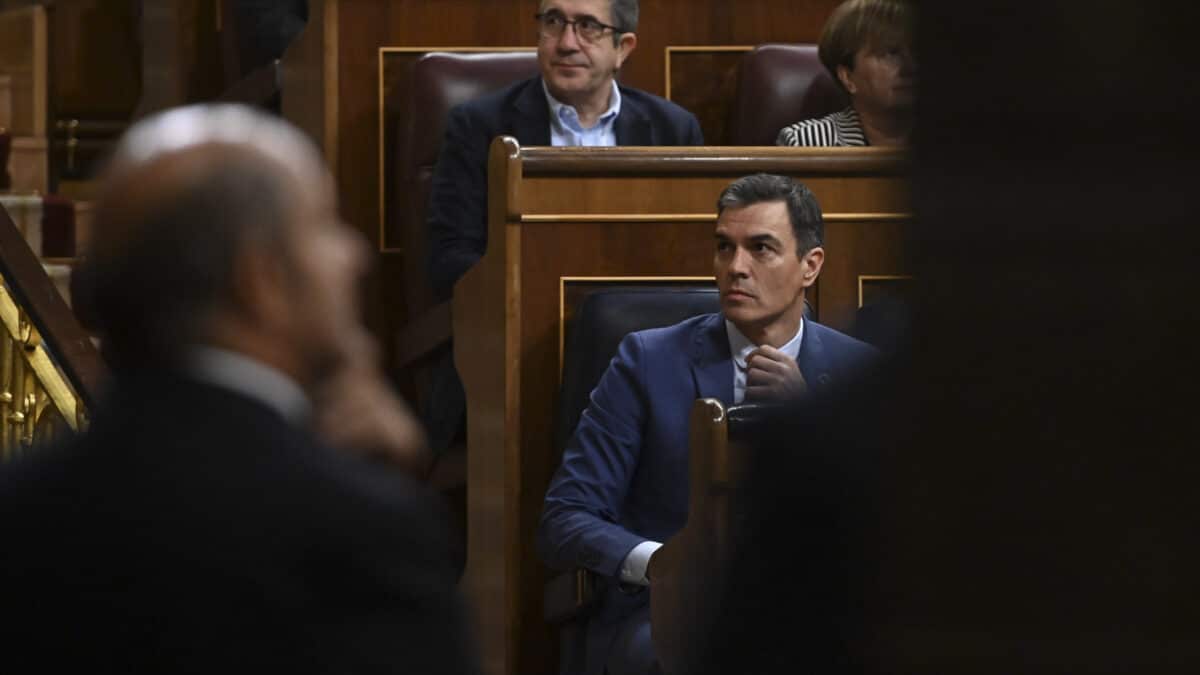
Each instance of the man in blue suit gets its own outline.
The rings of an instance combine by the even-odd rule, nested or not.
[[[714,264],[723,312],[696,317],[666,328],[628,334],[594,392],[548,490],[538,534],[539,550],[550,567],[583,567],[610,581],[589,623],[582,647],[586,675],[656,672],[650,636],[647,568],[653,552],[685,525],[688,502],[688,416],[693,400],[709,396],[729,404],[758,399],[784,399],[819,392],[855,376],[878,357],[873,347],[804,318],[805,290],[816,281],[824,261],[822,212],[810,190],[787,177],[758,174],[737,180],[724,190],[718,201]]]
[[[448,299],[455,283],[484,255],[487,245],[487,164],[490,143],[498,136],[511,135],[524,145],[555,146],[660,146],[703,145],[703,139],[697,119],[683,108],[651,94],[615,83],[615,75],[637,45],[638,0],[542,0],[537,16],[539,76],[518,83],[503,90],[455,107],[449,114],[445,134],[432,179],[427,216],[429,255],[429,278],[436,298]],[[451,446],[463,423],[466,399],[447,350],[443,351],[436,365],[425,414],[431,448],[437,453]]]

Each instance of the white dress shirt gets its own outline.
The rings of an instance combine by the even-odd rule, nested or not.
[[[621,107],[621,96],[616,82],[612,81],[612,90],[609,109],[600,116],[596,124],[588,129],[582,128],[577,111],[574,107],[561,102],[554,98],[543,81],[542,85],[550,110],[550,129],[552,146],[561,147],[568,146],[613,147],[617,145],[614,126]]]
[[[200,381],[239,393],[260,402],[279,413],[284,419],[293,424],[300,425],[310,416],[311,402],[299,384],[280,371],[261,362],[239,353],[209,346],[196,346],[189,350],[186,359],[187,372]]]

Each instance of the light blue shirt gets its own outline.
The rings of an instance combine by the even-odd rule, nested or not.
[[[574,107],[561,102],[554,98],[543,81],[542,85],[550,110],[550,122],[551,145],[557,147],[568,146],[613,147],[617,145],[614,127],[615,121],[620,112],[621,96],[616,82],[612,81],[612,93],[608,110],[600,116],[596,124],[585,130],[581,125],[577,111]]]

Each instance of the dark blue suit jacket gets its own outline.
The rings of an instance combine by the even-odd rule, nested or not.
[[[669,327],[631,333],[621,342],[617,354],[594,391],[548,490],[538,533],[538,548],[548,565],[562,569],[584,567],[610,580],[588,625],[584,658],[588,673],[600,674],[620,622],[648,601],[648,593],[621,593],[616,583],[621,562],[635,546],[645,540],[665,542],[685,526],[688,503],[688,435],[689,415],[694,399],[710,397],[732,404],[734,370],[722,314],[705,314]],[[875,348],[810,320],[806,322],[797,361],[811,393],[816,395],[861,371],[878,357]]]
[[[550,114],[540,77],[534,77],[497,92],[457,106],[449,113],[445,135],[434,172],[427,218],[429,230],[429,268],[431,284],[439,297],[448,298],[455,282],[481,258],[486,249],[487,165],[489,146],[493,139],[502,135],[512,135],[523,145],[551,145]],[[621,110],[613,126],[617,144],[623,146],[659,146],[704,145],[698,119],[678,105],[639,90],[621,86]]]

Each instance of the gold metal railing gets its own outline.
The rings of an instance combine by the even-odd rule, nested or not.
[[[0,336],[0,462],[18,456],[34,446],[56,441],[86,426],[85,410],[80,398],[45,348],[40,335],[29,318],[16,302],[6,284],[0,283],[0,322],[4,323]]]
[[[97,349],[74,316],[35,254],[5,209],[0,204],[0,463],[19,456],[32,448],[57,441],[86,427],[88,410],[95,404],[98,388],[107,375]]]

